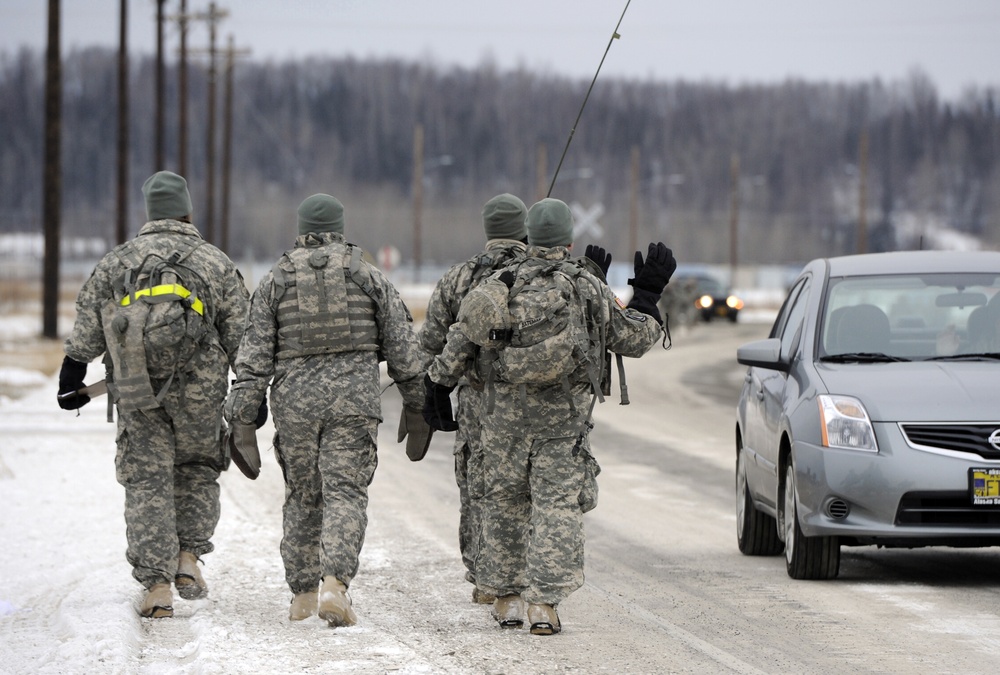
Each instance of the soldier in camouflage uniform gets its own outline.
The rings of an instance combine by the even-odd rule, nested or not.
[[[482,537],[476,567],[477,586],[496,596],[494,615],[502,627],[522,626],[525,603],[532,634],[549,635],[561,630],[556,606],[584,583],[583,489],[586,485],[588,417],[593,391],[586,373],[571,375],[569,396],[562,385],[511,384],[497,376],[494,411],[481,417],[485,493],[482,503]],[[665,336],[656,303],[676,265],[672,253],[662,244],[651,244],[645,260],[636,252],[634,291],[628,306],[624,308],[604,282],[579,283],[583,301],[595,309],[594,317],[606,330],[606,349],[624,356],[640,357]],[[448,393],[475,357],[476,348],[458,323],[452,330],[445,352],[434,359],[428,371],[425,417],[434,429],[446,427],[451,415]],[[527,215],[528,259],[569,260],[574,233],[570,209],[560,200],[545,199],[531,207]],[[606,272],[610,259],[601,248],[588,247],[588,255]]]
[[[429,302],[425,322],[419,333],[420,343],[429,354],[436,355],[443,352],[450,326],[455,323],[461,301],[472,286],[487,275],[524,255],[526,238],[525,219],[527,208],[517,196],[505,193],[488,200],[484,206],[482,214],[487,243],[484,251],[471,259],[452,266],[437,284]],[[479,410],[483,383],[471,374],[473,382],[464,377],[460,380],[456,393],[457,401],[456,420],[458,425],[454,449],[455,475],[460,494],[459,544],[466,571],[466,580],[475,584],[475,560],[478,552],[479,524],[478,502],[482,495],[482,478],[476,468],[482,463],[479,437]],[[473,602],[491,604],[495,598],[474,586]]]
[[[65,346],[65,358],[59,377],[60,407],[76,410],[90,400],[89,396],[74,394],[84,387],[87,363],[108,352],[104,309],[123,303],[117,289],[126,273],[126,251],[134,251],[139,259],[165,258],[182,249],[191,251],[183,264],[195,272],[203,285],[196,289],[208,329],[199,349],[178,376],[168,381],[154,379],[151,384],[163,397],[156,407],[137,409],[122,398],[113,373],[109,373],[109,389],[118,403],[117,479],[125,488],[125,516],[128,546],[127,558],[133,569],[133,575],[147,590],[139,611],[144,616],[160,617],[173,615],[171,581],[184,599],[203,597],[208,589],[195,561],[213,550],[212,537],[220,515],[218,475],[225,465],[221,436],[221,407],[227,391],[227,378],[243,332],[248,306],[248,291],[235,265],[222,251],[204,241],[191,222],[191,202],[185,179],[165,170],[150,177],[143,186],[148,220],[135,239],[116,248],[100,261],[76,298],[77,319]]]
[[[288,585],[293,594],[289,616],[294,622],[317,614],[334,628],[357,623],[347,590],[356,573],[367,524],[368,489],[377,465],[377,426],[381,421],[379,360],[384,359],[411,415],[409,433],[419,433],[412,418],[419,419],[425,432],[430,431],[420,417],[423,375],[429,357],[417,346],[411,315],[394,287],[380,271],[362,259],[362,249],[344,242],[344,206],[330,195],[316,194],[304,200],[298,209],[298,236],[292,249],[284,253],[253,294],[248,325],[235,369],[237,379],[224,407],[229,422],[245,424],[252,420],[270,382],[275,452],[286,482],[281,551]]]

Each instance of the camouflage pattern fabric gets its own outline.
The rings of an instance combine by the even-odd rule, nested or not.
[[[376,438],[378,422],[368,417],[349,418],[318,415],[319,402],[308,398],[276,395],[272,409],[276,426],[274,445],[285,479],[285,499],[283,511],[283,535],[280,550],[286,573],[286,582],[293,593],[316,591],[323,576],[334,576],[348,587],[356,574],[367,525],[368,488],[377,466]]]
[[[495,384],[495,406],[492,414],[481,416],[482,463],[484,480],[480,550],[476,561],[477,585],[483,590],[499,595],[520,593],[526,602],[557,605],[583,583],[583,518],[585,495],[596,494],[596,486],[588,476],[586,451],[574,450],[593,395],[585,377],[574,377],[569,397],[559,385],[517,385],[498,380]],[[628,357],[640,357],[664,337],[662,327],[648,316],[624,307],[605,284],[580,283],[579,288],[598,310],[609,350]],[[474,347],[461,331],[452,329],[445,350],[435,358],[427,372],[433,381],[447,385],[455,384],[466,369],[473,367]],[[570,258],[566,247],[543,248],[529,247],[527,255],[553,260]]]
[[[211,538],[219,517],[219,490],[217,478],[224,465],[221,441],[221,405],[226,393],[229,368],[233,366],[247,315],[248,293],[242,278],[232,261],[216,247],[204,243],[186,260],[210,286],[202,292],[206,320],[215,328],[188,368],[183,387],[175,379],[160,408],[144,412],[118,410],[116,477],[126,490],[127,559],[133,567],[133,576],[146,587],[174,580],[179,549],[188,550],[200,557],[212,550]],[[100,310],[113,298],[112,284],[125,270],[119,258],[112,252],[102,258],[76,298],[77,318],[64,348],[68,357],[87,364],[105,353],[106,345]],[[201,236],[194,225],[169,219],[146,222],[133,242],[141,252],[155,252],[165,257],[177,249],[179,241]],[[156,380],[153,385],[160,388],[165,382]]]
[[[348,586],[355,575],[366,526],[367,489],[375,469],[377,426],[381,421],[379,358],[386,360],[388,375],[398,386],[405,405],[420,410],[423,404],[423,376],[429,357],[417,344],[410,314],[395,288],[378,269],[365,262],[360,263],[371,279],[375,298],[379,351],[352,351],[275,359],[280,321],[273,272],[265,275],[251,298],[249,319],[235,368],[236,381],[225,404],[226,418],[233,422],[251,423],[269,384],[271,413],[276,427],[275,450],[285,478],[284,536],[281,548],[288,584],[293,593],[316,590],[322,577],[332,575]],[[340,233],[310,233],[296,237],[295,246],[327,249],[332,259],[340,259],[347,247]]]
[[[456,391],[457,403],[455,418],[459,426],[455,436],[454,454],[455,476],[460,498],[459,541],[460,551],[467,570],[466,579],[475,584],[474,562],[478,552],[479,528],[478,500],[482,495],[482,477],[476,473],[481,455],[479,436],[479,392],[469,387],[467,380],[462,378]],[[426,317],[418,336],[421,346],[431,355],[438,355],[444,350],[449,330],[456,320],[461,302],[474,284],[496,269],[523,257],[526,246],[517,240],[495,239],[488,242],[483,253],[451,267],[437,283],[428,304]]]

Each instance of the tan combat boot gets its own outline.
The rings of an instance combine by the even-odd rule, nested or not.
[[[139,612],[141,616],[149,618],[164,618],[173,616],[172,597],[171,587],[169,583],[158,583],[147,589],[145,596],[141,604]]]
[[[319,593],[315,591],[296,593],[291,602],[289,613],[289,619],[292,621],[299,621],[307,619],[317,613]]]
[[[496,596],[493,594],[475,587],[472,592],[472,602],[476,604],[482,604],[486,605],[491,604],[496,600]]]
[[[188,551],[180,551],[177,570],[174,583],[181,598],[188,600],[199,599],[207,596],[208,590],[206,583],[197,564],[198,560],[194,554]]]
[[[512,594],[508,594],[496,598],[493,604],[492,613],[494,617],[502,628],[521,628],[523,625],[523,617],[524,605],[520,595]]]
[[[530,633],[536,635],[551,635],[559,633],[561,629],[560,623],[556,609],[553,605],[545,604],[529,604],[527,610],[528,621],[530,625]]]
[[[340,627],[356,625],[357,619],[352,607],[351,599],[347,594],[346,586],[336,578],[332,576],[325,576],[319,594],[318,614],[320,618],[327,621],[330,627]]]

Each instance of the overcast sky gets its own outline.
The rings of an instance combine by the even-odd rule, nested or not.
[[[955,98],[968,86],[1000,86],[1000,0],[631,0],[600,74],[641,78],[703,80],[731,84],[780,82],[789,77],[843,82],[877,77],[889,81],[905,79],[916,67],[927,73],[945,98]],[[504,69],[520,66],[584,78],[592,77],[627,4],[624,0],[221,0],[216,5],[230,14],[217,25],[220,47],[232,36],[238,48],[250,50],[254,59],[279,59],[309,55],[421,58],[443,66],[455,64],[474,68],[488,57]],[[119,0],[62,0],[63,48],[96,44],[117,47]],[[0,51],[11,51],[22,45],[44,47],[47,3],[43,0],[0,0]],[[155,0],[129,0],[129,50],[151,53],[155,46]],[[191,28],[189,46],[207,48],[208,26],[202,21]],[[207,12],[209,0],[188,0],[188,12]],[[168,49],[175,50],[177,29],[172,25],[167,32]],[[167,14],[178,12],[180,0],[166,0]]]

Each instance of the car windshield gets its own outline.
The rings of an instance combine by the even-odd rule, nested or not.
[[[721,282],[713,278],[705,277],[699,277],[696,281],[696,292],[700,295],[710,295],[719,296],[725,294],[724,288]]]
[[[835,278],[831,279],[820,327],[820,358],[827,361],[858,362],[942,359],[996,359],[1000,353],[1000,274],[949,273],[945,274],[909,274]]]

